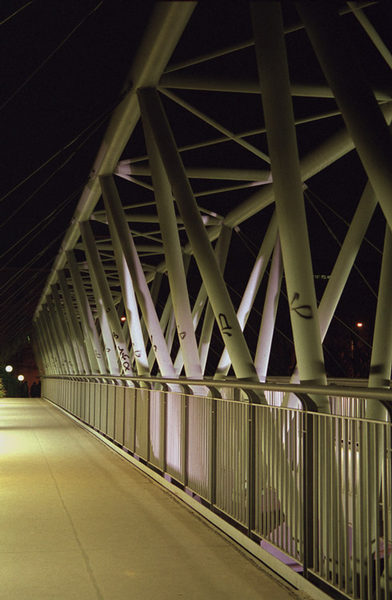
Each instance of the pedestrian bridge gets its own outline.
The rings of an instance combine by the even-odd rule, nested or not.
[[[387,20],[380,3],[303,2],[291,3],[265,2],[233,3],[231,19],[225,19],[212,3],[156,2],[118,103],[34,315],[34,346],[42,377],[42,402],[28,404],[61,425],[50,433],[53,445],[64,427],[79,423],[182,500],[301,592],[354,599],[392,600],[391,366],[392,362],[392,142],[391,53],[381,37]],[[80,492],[78,516],[89,506],[112,545],[109,512],[121,537],[139,518],[120,497],[118,507],[95,487],[96,504],[84,503],[84,474],[65,484],[73,503]],[[105,561],[139,586],[138,571],[118,549],[91,561],[79,534],[74,532],[74,543],[80,543],[80,557],[98,597],[105,597],[99,571]],[[173,551],[197,566],[194,596],[183,578],[182,595],[197,597],[218,571],[219,551],[203,554],[211,569],[200,573],[201,559],[191,557],[194,537]],[[165,573],[161,581],[174,583],[174,567],[165,550],[164,533],[157,542]],[[174,515],[152,516],[159,533],[184,509],[172,502]],[[85,459],[86,442],[71,442],[75,465]],[[142,482],[135,508],[144,502],[145,479],[126,471],[124,481],[134,476]],[[107,481],[124,466],[106,467]],[[236,581],[248,580],[249,598],[254,592],[252,575]],[[75,522],[64,503],[68,529]],[[104,462],[109,454],[101,446],[97,451]],[[100,472],[100,457],[91,471]],[[92,529],[85,532],[92,545]]]

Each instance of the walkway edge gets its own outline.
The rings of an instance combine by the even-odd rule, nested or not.
[[[136,459],[131,455],[102,434],[44,396],[42,399],[48,402],[88,432],[92,434],[106,445],[180,500],[204,518],[211,524],[259,561],[271,570],[283,580],[297,590],[316,600],[331,600],[331,597],[259,546],[238,530],[190,496],[185,492]]]

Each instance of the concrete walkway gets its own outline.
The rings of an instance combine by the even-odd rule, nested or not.
[[[301,597],[261,567],[158,485],[50,404],[38,399],[0,399],[0,600],[171,600],[179,598],[190,600],[264,600],[280,600]]]

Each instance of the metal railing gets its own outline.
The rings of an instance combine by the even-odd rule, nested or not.
[[[388,407],[390,394],[387,390],[368,390],[361,388],[327,388],[332,414],[316,413],[311,397],[326,393],[326,387],[206,381],[109,378],[86,376],[44,377],[42,395],[109,438],[165,477],[169,476],[211,510],[226,519],[264,549],[278,557],[317,585],[324,585],[348,598],[392,600],[392,420],[378,421],[364,418],[362,407],[367,400],[378,400]]]

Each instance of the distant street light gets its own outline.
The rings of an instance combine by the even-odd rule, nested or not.
[[[24,381],[24,375],[20,374],[22,375],[18,375],[18,377],[17,377],[20,382]]]
[[[5,371],[9,373],[13,371],[13,367],[12,365],[8,365],[5,367]]]
[[[356,325],[357,328],[362,328],[363,326],[363,322],[357,322]]]

